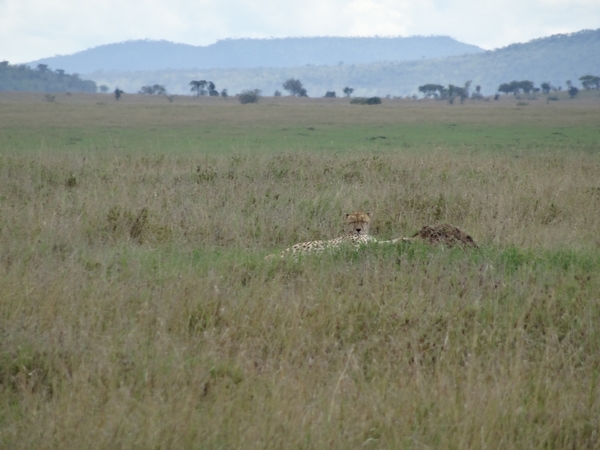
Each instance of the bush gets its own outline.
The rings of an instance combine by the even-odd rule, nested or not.
[[[381,104],[382,102],[380,97],[372,97],[368,98],[364,97],[355,97],[349,102],[352,104],[372,105]]]
[[[577,87],[571,86],[568,91],[569,95],[571,99],[575,98],[578,94],[579,93],[579,89]]]
[[[256,89],[252,90],[247,90],[243,91],[240,95],[239,93],[238,96],[240,103],[245,104],[252,103],[256,103],[259,101],[260,95],[260,90]]]
[[[157,84],[153,85],[147,85],[142,87],[138,93],[138,94],[149,95],[167,95],[167,91],[164,85],[160,85]]]
[[[283,89],[287,91],[292,95],[300,97],[308,97],[307,91],[303,86],[300,80],[291,78],[287,80],[283,83]]]
[[[334,91],[327,91],[324,97],[327,98],[336,98],[336,92]]]

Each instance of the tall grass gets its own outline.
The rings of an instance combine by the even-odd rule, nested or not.
[[[0,151],[0,447],[20,448],[595,448],[599,440],[600,290],[600,183],[600,157],[595,153],[567,149],[503,154],[467,152],[428,148],[359,149],[345,153],[305,151],[204,153],[172,152],[165,145],[150,153],[135,150],[71,148],[65,143],[62,148]],[[265,261],[264,256],[302,240],[336,237],[343,228],[343,214],[358,208],[375,212],[372,233],[382,239],[410,235],[423,225],[449,221],[472,235],[481,248],[469,251],[405,243],[293,260]]]

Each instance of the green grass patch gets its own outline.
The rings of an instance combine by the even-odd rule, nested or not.
[[[600,131],[596,126],[566,127],[554,127],[523,125],[498,126],[448,123],[450,124],[406,124],[371,126],[353,124],[352,126],[334,125],[317,125],[309,127],[290,126],[269,128],[196,126],[183,128],[72,128],[54,128],[12,129],[2,133],[0,147],[4,151],[31,152],[48,151],[102,152],[111,151],[157,153],[182,154],[227,154],[243,152],[266,153],[289,151],[311,151],[335,153],[343,153],[367,150],[414,152],[439,149],[461,151],[491,152],[499,154],[520,154],[524,152],[565,149],[596,153],[600,147]]]

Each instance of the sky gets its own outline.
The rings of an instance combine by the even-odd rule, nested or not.
[[[120,0],[0,0],[0,59],[15,64],[58,55],[66,55],[101,45],[137,39],[165,40],[194,45],[207,45],[223,39],[317,36],[383,36],[446,35],[465,43],[473,44],[489,50],[554,34],[600,28],[600,0],[319,0],[288,1],[274,0],[142,0],[127,2]]]

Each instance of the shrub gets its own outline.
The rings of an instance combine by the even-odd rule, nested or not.
[[[336,98],[336,92],[334,91],[327,91],[324,97],[327,98]]]
[[[256,89],[252,90],[245,90],[240,94],[238,94],[238,96],[240,103],[245,104],[252,103],[256,103],[259,101],[260,95],[260,90]]]
[[[381,104],[382,102],[380,97],[372,97],[368,98],[364,97],[355,97],[349,102],[352,104],[372,105]]]

